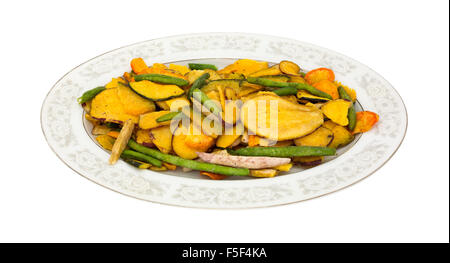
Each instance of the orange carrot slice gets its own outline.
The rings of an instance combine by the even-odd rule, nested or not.
[[[254,146],[258,146],[259,144],[259,137],[256,135],[249,135],[248,142],[248,146],[252,147]]]
[[[111,131],[106,134],[107,135],[117,139],[119,135],[119,132],[117,131]]]
[[[312,85],[319,82],[323,80],[328,80],[332,82],[335,80],[335,76],[334,72],[330,69],[326,68],[319,68],[308,72],[305,76],[305,80],[306,80],[308,84]]]
[[[123,78],[129,82],[134,82],[134,78],[129,72],[125,72],[123,75]]]
[[[339,97],[338,86],[333,82],[329,80],[325,79],[326,80],[322,80],[312,85],[314,87],[317,89],[322,91],[332,96],[333,99],[339,99]]]
[[[203,175],[207,176],[214,180],[222,180],[226,178],[227,176],[219,174],[212,173],[208,172],[201,171],[200,174]]]
[[[138,74],[142,72],[143,71],[148,68],[148,67],[142,58],[133,58],[130,64],[132,69],[134,73]]]
[[[379,119],[379,115],[373,112],[368,111],[365,111],[361,112],[357,112],[356,115],[356,123],[355,128],[353,132],[353,134],[366,132],[370,130],[378,121]]]

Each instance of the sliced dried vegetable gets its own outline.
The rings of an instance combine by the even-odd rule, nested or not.
[[[128,113],[127,112],[118,94],[118,89],[106,89],[100,93],[92,100],[90,116],[103,121],[118,123],[122,123],[130,119],[135,123],[139,122],[139,117]]]
[[[308,84],[312,85],[319,82],[323,80],[327,80],[332,82],[335,81],[335,76],[334,72],[330,69],[326,68],[319,68],[309,71],[304,77]]]
[[[340,99],[336,100],[333,100],[326,103],[321,107],[321,109],[325,116],[326,116],[334,122],[342,126],[347,126],[348,124],[348,110],[352,103],[348,101]]]
[[[356,115],[356,123],[355,128],[353,132],[354,134],[359,133],[361,133],[369,131],[379,120],[379,115],[373,112],[368,111],[365,111],[361,112],[357,112]]]

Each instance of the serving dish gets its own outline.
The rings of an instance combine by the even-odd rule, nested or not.
[[[41,121],[44,134],[50,146],[60,159],[76,172],[101,185],[126,195],[149,201],[180,206],[212,208],[239,208],[262,207],[302,201],[336,191],[363,179],[381,167],[395,152],[400,145],[406,132],[407,116],[405,107],[400,97],[393,87],[377,73],[356,61],[335,52],[309,44],[293,40],[267,36],[239,33],[207,33],[157,39],[131,45],[101,55],[75,68],[59,80],[50,91],[42,106]],[[191,62],[198,63],[211,63],[220,67],[232,63],[235,59],[246,58],[271,62],[290,60],[308,69],[328,67],[334,71],[337,79],[356,90],[358,97],[357,107],[364,110],[372,110],[380,114],[380,121],[371,132],[361,135],[351,144],[340,150],[337,158],[331,158],[322,165],[308,169],[297,168],[282,176],[261,179],[232,177],[228,180],[214,181],[199,177],[197,173],[183,173],[175,171],[161,173],[147,170],[138,170],[120,161],[114,167],[108,164],[108,154],[95,143],[89,133],[89,124],[83,119],[83,111],[75,99],[84,91],[107,82],[114,76],[120,75],[128,69],[130,58],[141,57],[148,61],[184,64]]]

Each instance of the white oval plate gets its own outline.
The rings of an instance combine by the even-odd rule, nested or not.
[[[391,158],[400,145],[405,135],[407,127],[407,113],[401,98],[392,86],[378,74],[366,66],[354,60],[330,50],[294,40],[276,37],[241,33],[204,33],[163,38],[135,44],[114,50],[90,60],[74,69],[61,78],[51,89],[43,103],[41,114],[41,122],[44,135],[51,148],[64,163],[81,175],[103,186],[129,196],[149,201],[180,206],[208,208],[247,208],[273,206],[306,200],[333,192],[351,185],[372,174]],[[351,145],[340,151],[338,157],[330,160],[316,167],[305,170],[298,168],[287,174],[272,178],[257,179],[246,177],[232,177],[228,180],[217,181],[205,179],[196,172],[184,173],[179,169],[174,172],[156,172],[149,170],[139,170],[121,161],[112,167],[108,163],[108,154],[95,143],[87,131],[89,127],[83,120],[83,110],[75,101],[84,91],[109,82],[112,77],[119,76],[130,69],[129,62],[134,57],[141,57],[150,63],[163,63],[178,62],[184,64],[194,60],[198,62],[211,62],[221,67],[239,58],[246,58],[274,62],[289,60],[296,62],[303,68],[308,69],[327,67],[334,70],[337,80],[356,90],[358,95],[358,101],[363,109],[377,112],[380,116],[380,121],[371,131],[362,135]]]

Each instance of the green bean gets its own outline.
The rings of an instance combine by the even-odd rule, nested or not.
[[[286,146],[284,147],[250,147],[238,149],[237,150],[227,149],[228,153],[233,155],[256,156],[282,157],[296,157],[301,156],[299,157],[310,156],[330,156],[336,154],[336,150],[332,148],[323,147],[303,146]]]
[[[356,111],[353,105],[352,104],[348,111],[348,120],[349,122],[348,126],[349,130],[354,131],[354,130],[356,126]]]
[[[121,155],[121,157],[134,159],[145,162],[150,163],[150,164],[155,166],[160,167],[162,166],[162,162],[161,161],[150,156],[144,154],[140,152],[129,150],[124,150]]]
[[[135,81],[149,80],[157,83],[166,84],[171,84],[179,86],[185,86],[189,84],[190,83],[186,80],[181,78],[165,75],[159,74],[139,74],[141,75],[137,75],[134,77]]]
[[[250,83],[268,87],[276,87],[281,88],[290,87],[289,83],[288,82],[284,82],[276,81],[268,79],[256,77],[248,77],[247,80]]]
[[[249,170],[245,168],[238,168],[230,167],[208,163],[201,162],[193,160],[189,160],[176,156],[162,153],[160,151],[143,146],[137,143],[133,140],[128,141],[128,146],[136,151],[146,155],[151,156],[162,161],[173,164],[178,166],[185,167],[190,169],[209,172],[226,175],[234,176],[245,176],[249,175]]]
[[[283,87],[285,88],[280,88],[273,91],[273,93],[277,94],[279,96],[285,96],[292,95],[296,95],[298,91],[298,89],[294,87]]]
[[[289,86],[294,87],[295,87],[300,90],[304,90],[308,92],[313,95],[320,97],[327,98],[331,100],[333,99],[331,95],[329,95],[329,94],[317,89],[316,88],[305,83],[289,83]]]
[[[121,126],[121,125],[117,123],[109,122],[105,122],[104,125],[109,128],[116,130],[119,130],[120,132]]]
[[[212,113],[219,117],[222,110],[221,110],[220,106],[219,106],[205,94],[202,90],[198,89],[195,89],[193,92],[193,98],[198,101],[208,110]]]
[[[156,119],[156,122],[162,122],[171,120],[177,116],[178,115],[183,113],[176,111],[178,112],[171,112],[161,116]]]
[[[215,65],[209,64],[190,63],[188,63],[190,69],[193,70],[198,70],[211,69],[217,71],[217,67]]]
[[[247,80],[249,83],[256,84],[268,87],[276,87],[280,88],[293,87],[298,89],[299,90],[303,90],[307,91],[313,95],[330,99],[332,99],[332,97],[328,94],[313,87],[305,83],[285,82],[281,82],[263,78],[252,77],[248,77]]]
[[[105,86],[101,86],[94,88],[83,93],[81,97],[78,98],[77,101],[80,104],[82,104],[87,102],[91,100],[98,94],[107,88],[103,87]]]
[[[348,101],[352,101],[351,97],[348,94],[342,86],[339,86],[338,89],[338,91],[340,98]]]
[[[191,87],[188,91],[187,94],[187,98],[190,99],[192,99],[191,98],[193,94],[192,94],[195,89],[199,89],[202,88],[206,81],[210,76],[210,74],[208,73],[206,73],[202,75],[194,81]]]
[[[352,132],[355,128],[356,124],[356,111],[354,107],[353,103],[352,104],[348,110],[348,116],[347,114],[348,120],[348,127]],[[342,86],[339,86],[338,89],[339,95],[341,99],[347,100],[353,102],[353,100]]]

